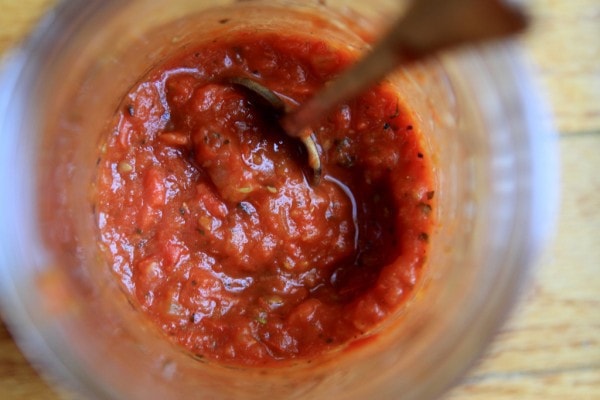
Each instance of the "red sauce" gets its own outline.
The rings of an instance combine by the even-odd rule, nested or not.
[[[420,275],[427,254],[433,195],[431,166],[409,114],[392,88],[382,84],[338,109],[314,127],[322,152],[324,180],[314,187],[306,177],[306,156],[301,145],[281,132],[273,115],[241,88],[224,83],[230,76],[248,76],[283,95],[292,106],[303,101],[352,62],[353,56],[322,41],[302,37],[244,32],[203,45],[154,69],[127,96],[102,149],[98,167],[96,205],[100,245],[130,298],[174,341],[195,354],[230,364],[263,365],[279,360],[312,358],[363,336],[401,306],[410,295]]]

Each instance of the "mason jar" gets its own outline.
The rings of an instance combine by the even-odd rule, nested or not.
[[[98,145],[123,97],[146,72],[180,50],[233,29],[248,28],[303,34],[341,43],[362,54],[403,10],[407,2],[388,0],[357,1],[229,0],[136,0],[74,0],[62,2],[48,14],[29,39],[3,61],[0,85],[0,194],[0,297],[4,319],[27,356],[44,372],[62,380],[90,398],[119,399],[207,398],[214,399],[429,399],[437,397],[463,374],[489,344],[529,279],[532,266],[552,230],[556,192],[556,150],[552,134],[523,56],[515,43],[507,41],[474,46],[444,53],[398,70],[388,78],[412,113],[433,160],[437,204],[435,230],[430,236],[431,247],[422,278],[410,300],[358,345],[311,360],[275,368],[221,366],[218,362],[196,359],[169,342],[132,307],[98,249],[90,192],[96,165]],[[302,15],[316,15],[327,23],[316,25]]]

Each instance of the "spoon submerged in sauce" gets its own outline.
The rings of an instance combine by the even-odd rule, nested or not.
[[[311,99],[292,110],[287,110],[285,103],[278,94],[253,79],[246,77],[230,78],[230,83],[244,87],[262,98],[276,115],[280,116],[280,125],[288,136],[299,139],[306,149],[308,156],[308,164],[312,171],[312,182],[315,186],[320,182],[322,171],[319,149],[311,124],[323,117],[335,107],[366,89],[400,66],[425,58],[443,50],[462,45],[500,38],[522,31],[527,26],[527,20],[522,11],[502,0],[412,0],[405,13],[392,25],[390,30],[374,46],[368,54],[314,95]]]
[[[262,99],[270,109],[270,113],[282,118],[294,112],[288,110],[286,104],[278,94],[254,80],[246,77],[233,77],[227,80],[232,84],[242,86]],[[320,180],[322,171],[319,153],[315,137],[311,130],[307,130],[303,134],[295,135],[285,129],[285,133],[289,136],[297,138],[302,142],[307,152],[308,158],[308,164],[312,172],[312,180],[313,184],[318,184]]]

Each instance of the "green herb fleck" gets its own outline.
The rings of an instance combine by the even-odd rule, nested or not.
[[[253,190],[253,188],[251,187],[242,187],[237,189],[237,191],[240,193],[247,194],[252,192]]]
[[[429,204],[420,202],[418,205],[418,207],[422,213],[426,216],[430,215],[432,208]]]
[[[400,113],[400,109],[399,104],[400,103],[396,102],[395,110],[394,114],[390,116],[390,119],[393,119],[398,117]]]
[[[265,325],[267,322],[267,316],[266,312],[262,311],[260,311],[256,317],[255,320],[262,325]]]
[[[119,172],[124,173],[128,173],[132,171],[133,169],[132,165],[126,162],[120,162],[117,168]]]

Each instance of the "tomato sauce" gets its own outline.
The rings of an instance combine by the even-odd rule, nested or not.
[[[313,127],[323,161],[323,179],[317,186],[310,183],[304,150],[299,142],[286,136],[269,110],[245,89],[228,83],[228,78],[246,76],[279,93],[291,108],[304,101],[355,60],[353,54],[313,38],[252,32],[241,32],[202,45],[155,68],[127,95],[101,148],[97,174],[95,204],[100,246],[130,299],[174,341],[198,356],[236,365],[266,365],[285,360],[313,358],[362,337],[398,309],[414,290],[427,255],[428,236],[432,228],[433,186],[431,162],[408,112],[392,87],[382,83],[337,109]]]

